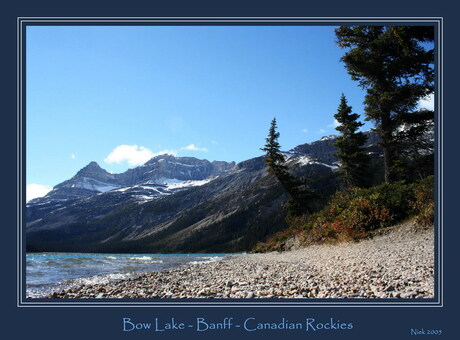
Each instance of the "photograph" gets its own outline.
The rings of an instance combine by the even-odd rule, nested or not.
[[[436,219],[435,194],[440,184],[435,175],[436,123],[436,54],[439,49],[439,28],[435,22],[414,25],[409,23],[320,25],[215,25],[187,26],[152,24],[81,24],[63,21],[61,25],[33,24],[24,26],[24,118],[26,195],[25,218],[23,226],[26,300],[41,299],[117,299],[172,300],[183,299],[292,300],[303,302],[326,300],[345,302],[364,300],[395,302],[402,300],[440,301],[436,287]]]
[[[433,338],[456,339],[455,320],[460,304],[456,286],[459,230],[456,216],[458,120],[455,103],[458,74],[458,27],[453,4],[433,3],[426,0],[374,2],[217,2],[91,1],[69,2],[20,0],[2,5],[1,17],[2,67],[2,200],[2,308],[4,333],[16,339],[78,340],[85,339],[189,339],[329,339],[372,340]]]

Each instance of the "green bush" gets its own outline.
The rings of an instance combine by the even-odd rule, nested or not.
[[[329,204],[320,212],[312,216],[308,226],[305,227],[315,234],[313,239],[324,241],[330,239],[357,239],[363,237],[373,230],[392,225],[408,217],[411,214],[410,203],[413,198],[412,185],[406,185],[402,182],[388,184],[384,184],[367,189],[359,188],[352,188],[347,191],[336,193],[332,198]]]
[[[416,215],[415,221],[417,225],[425,228],[434,225],[434,213],[435,209],[434,192],[434,176],[430,176],[416,184],[414,191],[414,199],[409,202],[411,207]]]
[[[403,221],[408,218],[413,217],[418,225],[426,227],[433,224],[434,218],[434,177],[430,176],[418,182],[410,184],[399,182],[381,185],[369,188],[354,188],[334,194],[328,204],[320,211],[311,215],[305,215],[293,218],[288,221],[289,228],[275,235],[266,242],[258,245],[259,250],[265,249],[274,250],[278,248],[280,243],[291,237],[297,237],[304,244],[331,242],[359,239],[365,237],[374,230],[394,225]]]

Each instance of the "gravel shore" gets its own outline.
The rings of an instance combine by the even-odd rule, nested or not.
[[[89,285],[54,293],[49,298],[228,298],[434,298],[434,241],[433,228],[421,230],[417,230],[412,223],[407,223],[372,238],[356,242],[350,242],[333,245],[316,245],[301,249],[279,253],[234,255],[222,261],[188,266],[180,269],[142,274],[138,278],[106,284]]]

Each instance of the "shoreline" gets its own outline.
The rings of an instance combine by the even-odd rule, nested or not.
[[[387,231],[383,231],[372,239],[328,245],[315,245],[305,248],[278,253],[246,254],[230,255],[225,259],[220,261],[191,265],[177,269],[145,273],[136,278],[103,284],[85,285],[55,293],[43,298],[60,299],[125,299],[204,298],[208,299],[219,298],[304,298],[434,298],[434,228],[426,229],[417,229],[411,221]]]

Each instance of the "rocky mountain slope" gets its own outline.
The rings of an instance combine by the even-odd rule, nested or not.
[[[285,227],[283,206],[288,196],[273,176],[267,173],[262,156],[239,163],[213,162],[191,158],[177,158],[166,154],[152,159],[143,165],[120,174],[111,174],[102,169],[93,161],[69,180],[58,185],[46,197],[29,202],[26,209],[27,221],[27,251],[110,252],[163,253],[202,252],[232,252],[249,250],[258,241]],[[311,187],[321,193],[317,203],[335,191],[337,184],[334,170],[338,168],[334,155],[333,138],[325,138],[316,142],[299,146],[285,153],[292,172],[303,177]]]
[[[198,181],[221,175],[231,170],[235,167],[235,163],[218,161],[211,162],[190,157],[176,157],[165,154],[154,157],[143,165],[119,174],[112,174],[103,169],[95,162],[91,162],[70,179],[55,186],[52,191],[42,198],[38,198],[29,202],[29,205],[34,205],[46,203],[52,201],[60,201],[85,197],[119,188],[144,184],[149,185],[162,185],[192,181]]]

